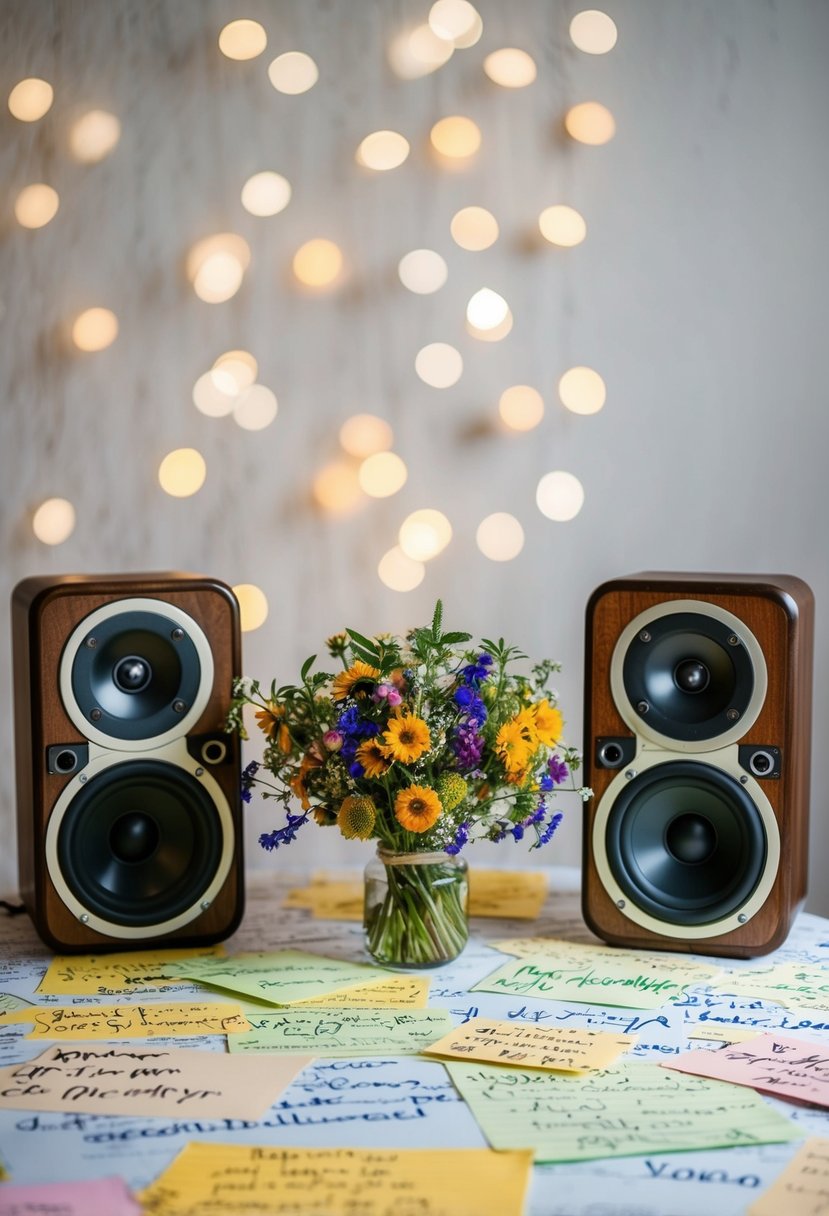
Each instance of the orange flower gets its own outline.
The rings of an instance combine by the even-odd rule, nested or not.
[[[415,763],[431,746],[431,739],[428,726],[423,720],[413,715],[401,713],[389,719],[383,738],[387,755],[393,760],[406,764]]]
[[[308,810],[310,806],[306,782],[307,775],[312,770],[322,766],[323,761],[309,752],[303,758],[299,770],[288,782],[289,787],[300,801],[303,810]]]
[[[255,716],[257,723],[269,741],[275,741],[282,752],[286,754],[290,753],[292,746],[290,732],[284,720],[285,708],[272,701],[268,701],[266,706],[256,711]]]
[[[333,682],[332,698],[336,701],[345,699],[361,681],[376,680],[380,674],[379,669],[358,660],[346,670],[335,676]]]
[[[407,830],[417,833],[423,833],[433,826],[441,815],[442,807],[437,793],[432,788],[413,785],[401,791],[396,795],[394,811],[396,820]]]
[[[378,778],[383,776],[391,766],[391,761],[386,754],[384,746],[378,738],[370,738],[358,746],[355,756],[356,760],[363,766],[367,778]]]
[[[505,767],[508,774],[516,774],[526,770],[534,750],[534,742],[527,728],[526,723],[519,721],[520,716],[503,724],[497,734],[495,748]]]
[[[550,705],[546,697],[535,705],[535,728],[540,742],[548,747],[554,747],[559,742],[563,728],[563,717],[558,709]]]

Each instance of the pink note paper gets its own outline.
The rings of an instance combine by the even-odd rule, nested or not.
[[[101,1179],[87,1181],[26,1185],[5,1184],[0,1187],[0,1216],[35,1216],[47,1212],[52,1216],[140,1216],[141,1209],[129,1193],[123,1180],[114,1176]]]
[[[783,1098],[788,1098],[829,1108],[829,1052],[812,1042],[770,1034],[764,1035],[714,1051],[700,1049],[684,1053],[662,1064],[667,1068],[742,1085]]]

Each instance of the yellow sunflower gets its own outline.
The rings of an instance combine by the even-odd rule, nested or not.
[[[356,751],[356,759],[362,766],[367,778],[378,778],[383,776],[390,766],[391,761],[386,754],[384,745],[379,738],[370,738],[359,745]]]
[[[283,719],[285,712],[284,707],[272,701],[268,701],[266,706],[256,711],[255,716],[257,723],[269,741],[275,740],[280,750],[286,754],[291,752],[291,738],[289,730]]]
[[[372,798],[363,796],[348,796],[342,802],[337,817],[337,822],[343,837],[350,839],[368,839],[371,835],[375,825],[376,817],[376,808]]]
[[[400,714],[389,719],[383,738],[387,755],[393,760],[406,764],[415,763],[431,746],[431,739],[428,726],[423,720],[413,715]]]
[[[432,827],[441,815],[442,807],[437,793],[431,788],[414,785],[396,794],[394,811],[396,820],[407,830],[417,833],[423,833]]]
[[[358,660],[347,669],[334,677],[333,684],[332,697],[334,701],[342,700],[352,693],[358,683],[365,680],[376,680],[380,674],[379,669]]]
[[[548,747],[553,747],[559,742],[563,728],[563,717],[558,709],[550,705],[546,697],[535,705],[535,729],[541,743]]]
[[[535,749],[526,727],[517,717],[503,724],[499,730],[496,737],[495,748],[505,767],[508,774],[523,772],[527,767]]]

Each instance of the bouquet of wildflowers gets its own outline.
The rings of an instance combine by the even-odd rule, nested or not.
[[[501,639],[469,649],[470,634],[442,631],[442,606],[438,601],[431,626],[413,629],[403,639],[385,635],[370,639],[352,629],[328,639],[329,654],[343,665],[339,673],[314,672],[315,655],[302,666],[299,685],[271,686],[267,694],[257,681],[236,680],[228,725],[246,738],[241,711],[250,703],[267,741],[262,762],[248,764],[243,777],[243,799],[250,801],[253,788],[284,805],[285,823],[260,836],[260,844],[269,851],[289,844],[309,821],[337,830],[346,838],[377,839],[379,858],[390,863],[385,912],[377,917],[377,934],[395,936],[395,949],[379,951],[368,924],[369,947],[376,957],[403,953],[400,935],[419,938],[426,964],[458,953],[451,939],[466,935],[465,910],[457,899],[443,907],[438,881],[427,865],[392,868],[392,862],[416,854],[436,861],[459,854],[470,839],[530,840],[534,849],[549,843],[563,816],[550,805],[555,789],[567,781],[573,789],[579,755],[561,742],[563,720],[548,682],[560,666],[546,659],[532,667],[530,675],[518,674],[514,665],[527,657]],[[412,882],[421,892],[414,901]]]

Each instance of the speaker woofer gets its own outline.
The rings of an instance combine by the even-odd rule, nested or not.
[[[722,770],[700,762],[680,761],[659,764],[630,781],[616,798],[607,820],[605,840],[609,867],[619,888],[636,906],[658,920],[670,924],[706,925],[733,915],[748,902],[764,874],[768,851],[764,821],[754,802],[742,785]]]

